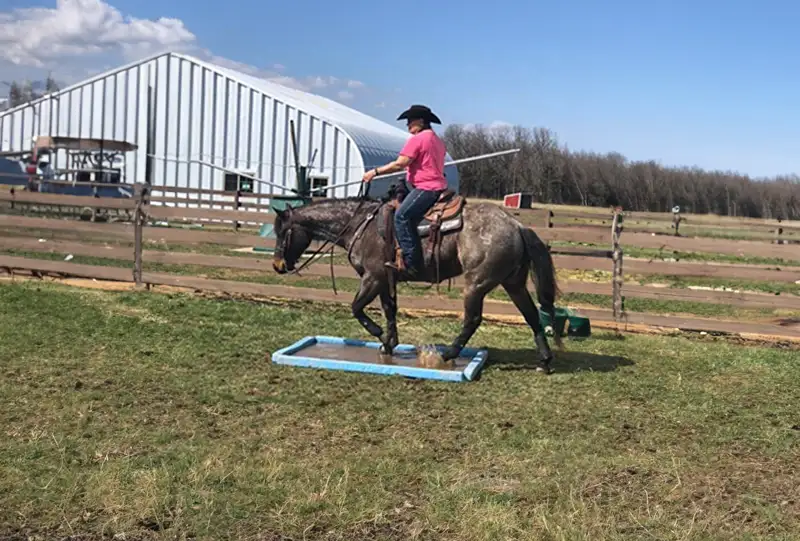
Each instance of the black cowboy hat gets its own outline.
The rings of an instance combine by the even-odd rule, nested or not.
[[[422,105],[412,105],[397,118],[397,120],[407,119],[408,121],[420,119],[425,120],[431,123],[441,124],[440,119],[433,113],[429,107]]]

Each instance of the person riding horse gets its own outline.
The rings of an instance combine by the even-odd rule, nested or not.
[[[405,269],[398,268],[394,263],[388,261],[385,265],[398,271],[406,279],[415,279],[424,266],[417,227],[427,212],[431,209],[447,186],[444,170],[446,147],[444,143],[431,127],[432,123],[441,124],[440,120],[426,105],[413,105],[398,116],[397,120],[407,119],[407,129],[413,135],[407,141],[396,160],[368,171],[363,176],[363,182],[371,182],[375,176],[397,172],[407,169],[407,179],[412,189],[404,198],[396,212],[394,219],[397,239],[401,249]]]

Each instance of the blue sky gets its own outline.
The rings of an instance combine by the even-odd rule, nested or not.
[[[318,0],[209,2],[202,0],[111,0],[111,5],[125,15],[143,19],[177,18],[196,36],[196,44],[218,56],[265,69],[279,63],[283,74],[295,77],[333,76],[365,83],[348,104],[392,123],[407,103],[428,103],[448,123],[508,123],[551,128],[572,150],[617,151],[631,159],[653,159],[667,165],[695,165],[710,169],[733,170],[756,176],[800,172],[800,59],[796,25],[800,18],[800,1],[689,1],[565,0],[550,2],[452,0],[391,2],[340,0],[326,5]],[[33,6],[55,7],[54,1],[5,0],[13,8]],[[100,0],[64,0],[68,2],[96,2]]]

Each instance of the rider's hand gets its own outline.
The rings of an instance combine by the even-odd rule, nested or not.
[[[372,169],[364,173],[362,180],[362,181],[368,183],[377,175],[377,169]]]

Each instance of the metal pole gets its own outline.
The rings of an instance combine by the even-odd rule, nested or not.
[[[456,165],[470,162],[519,152],[522,149],[511,149],[509,150],[502,151],[470,157],[464,158],[444,163],[445,167],[452,165]],[[357,181],[320,188],[310,191],[324,191],[348,186],[362,184],[361,180]],[[405,174],[404,170],[403,171],[376,176],[373,180],[378,179],[382,179],[401,175]]]
[[[148,157],[158,160],[171,162],[190,163],[194,163],[220,170],[226,172],[236,174],[262,184],[281,189],[282,191],[297,192],[290,188],[270,182],[208,162],[207,161],[190,159],[185,160],[169,157],[160,157],[148,153]],[[519,152],[522,149],[512,149],[508,150],[454,160],[444,164],[445,166],[456,165],[470,162]],[[331,190],[353,185],[360,185],[362,180],[352,182],[323,187],[312,190],[309,192],[315,192]],[[402,170],[401,172],[391,173],[374,177],[376,179],[382,179],[405,174]]]
[[[229,169],[206,161],[190,159],[186,160],[168,157],[160,157],[152,155],[148,155],[154,159],[168,162],[189,163],[193,163],[209,167],[246,178],[253,180],[255,182],[278,188],[284,191],[293,191],[289,188],[263,180],[241,172],[234,171]]]

